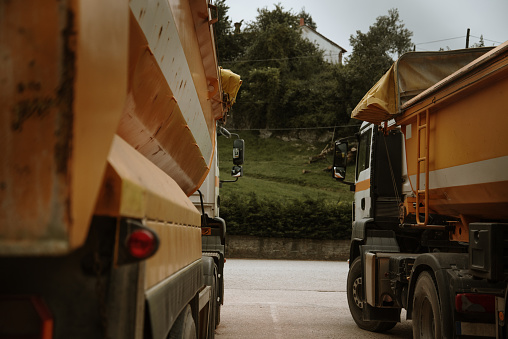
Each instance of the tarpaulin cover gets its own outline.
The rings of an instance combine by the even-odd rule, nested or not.
[[[227,94],[226,102],[228,106],[232,106],[236,99],[237,94],[242,83],[240,76],[227,69],[220,69],[222,88],[225,94]]]
[[[414,52],[406,53],[395,62],[388,71],[367,93],[352,112],[351,117],[377,124],[390,119],[395,115],[400,113],[399,110],[402,104],[422,92],[492,49],[488,47],[450,51],[436,52]]]

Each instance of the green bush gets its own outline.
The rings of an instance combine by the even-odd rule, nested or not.
[[[280,201],[273,199],[259,199],[254,192],[247,195],[232,194],[224,198],[221,203],[221,217],[226,220],[227,230],[228,235],[245,235],[263,237],[322,239],[349,239],[351,232],[351,204],[343,202],[335,203],[325,200],[308,198],[285,201]]]

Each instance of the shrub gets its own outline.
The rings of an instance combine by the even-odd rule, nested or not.
[[[246,196],[234,194],[223,198],[220,211],[221,217],[226,220],[227,233],[231,235],[245,235],[263,237],[322,239],[349,239],[351,232],[351,207],[349,203],[338,202],[334,203],[320,199],[305,198],[282,202],[274,199],[259,199],[255,193]]]

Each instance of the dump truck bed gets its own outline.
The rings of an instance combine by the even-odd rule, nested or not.
[[[5,255],[62,254],[81,246],[85,240],[93,214],[100,213],[126,213],[127,208],[106,209],[104,205],[96,207],[97,200],[108,188],[103,180],[106,168],[113,170],[116,166],[109,161],[111,146],[118,137],[138,153],[162,173],[153,175],[174,181],[185,197],[192,194],[206,178],[213,159],[216,121],[224,116],[223,95],[213,39],[212,18],[208,2],[203,0],[164,2],[157,6],[150,2],[141,0],[127,2],[77,1],[66,4],[36,0],[21,3],[8,1],[0,1],[0,52],[3,60],[0,70],[1,132],[0,141],[0,252]],[[136,177],[138,206],[147,206],[144,182]],[[133,200],[121,194],[134,191],[125,190],[106,196],[118,205]],[[172,201],[172,192],[157,193],[158,200],[149,202],[160,207]],[[178,221],[183,224],[199,225],[199,213],[194,211],[188,222]],[[140,218],[149,217],[138,212],[131,215]]]
[[[508,96],[508,42],[494,49],[464,50],[453,53],[422,53],[420,58],[415,52],[402,57],[378,83],[371,89],[354,110],[353,117],[379,124],[384,122],[386,126],[400,126],[404,134],[408,181],[405,197],[418,197],[418,204],[427,204],[431,213],[472,220],[508,220],[508,214],[508,134],[505,130],[508,125],[508,113],[505,100]],[[445,69],[449,70],[475,56],[474,60],[446,76]],[[433,59],[442,66],[422,66],[421,61]],[[444,76],[442,80],[432,84],[431,78],[437,79]],[[411,68],[412,60],[418,65]],[[387,122],[394,118],[395,124]]]

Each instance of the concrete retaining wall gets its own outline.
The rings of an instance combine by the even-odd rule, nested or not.
[[[347,260],[349,256],[349,252],[350,240],[321,240],[299,239],[277,238],[263,238],[244,236],[234,236],[228,235],[226,243],[226,258],[244,258],[273,259],[298,260]]]

